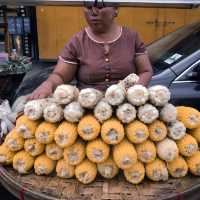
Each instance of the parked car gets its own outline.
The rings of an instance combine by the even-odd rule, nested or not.
[[[165,85],[169,88],[171,92],[172,102],[178,105],[184,105],[193,106],[200,109],[200,22],[196,22],[196,23],[185,26],[152,43],[148,47],[149,56],[153,66],[154,71],[154,75],[150,85],[161,84]]]

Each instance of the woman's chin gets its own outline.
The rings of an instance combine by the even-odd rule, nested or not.
[[[98,33],[103,33],[107,30],[104,29],[106,28],[98,24],[94,24],[96,25],[92,25],[91,28],[93,32]]]

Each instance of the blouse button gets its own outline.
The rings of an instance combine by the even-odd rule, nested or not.
[[[105,61],[108,62],[109,62],[109,58],[105,58]]]
[[[107,69],[105,70],[108,70],[109,72],[110,68],[109,66],[104,67]]]

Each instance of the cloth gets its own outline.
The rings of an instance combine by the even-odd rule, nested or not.
[[[23,96],[24,96],[31,93],[32,92],[43,82],[48,78],[49,74],[53,71],[55,63],[46,64],[40,63],[34,63],[33,68],[32,70],[27,73],[26,74],[23,80],[19,86],[16,92],[14,99],[15,101],[18,97]],[[49,65],[51,66],[48,66]]]
[[[136,73],[135,58],[139,55],[146,53],[146,48],[144,44],[141,40],[137,32],[130,30],[126,27],[122,27],[120,36],[119,36],[112,41],[105,43],[94,40],[88,33],[86,28],[82,30],[78,33],[73,36],[70,41],[66,44],[59,57],[63,62],[74,64],[78,66],[77,71],[77,75],[76,77],[78,82],[77,86],[81,89],[91,87],[104,91],[111,85],[116,83],[132,73]]]

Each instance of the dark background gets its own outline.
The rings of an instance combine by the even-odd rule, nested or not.
[[[16,198],[10,193],[1,185],[0,186],[0,195],[1,199],[8,200],[19,200]]]

